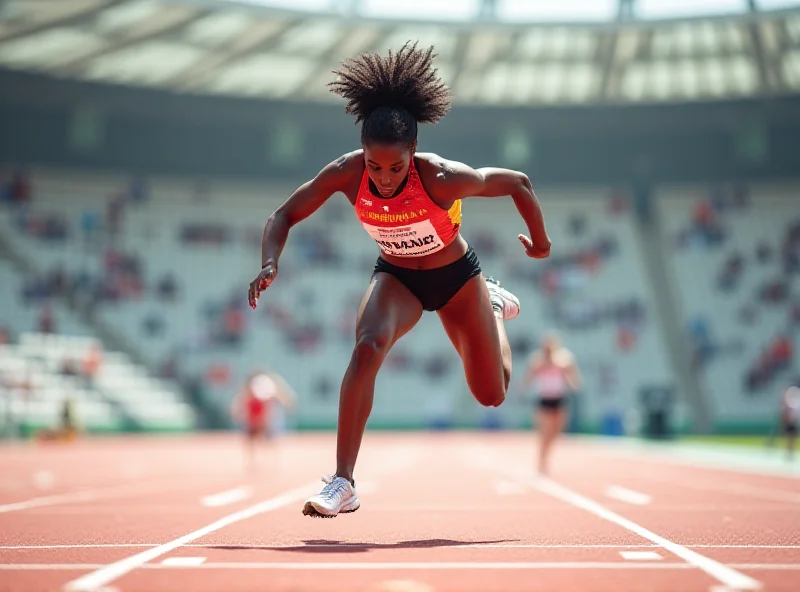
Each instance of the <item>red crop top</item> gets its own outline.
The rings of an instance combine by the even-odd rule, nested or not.
[[[449,244],[457,237],[462,220],[461,200],[455,201],[449,210],[445,210],[432,201],[423,187],[412,158],[406,185],[401,193],[391,198],[376,197],[369,189],[369,172],[365,169],[356,199],[355,208],[356,216],[368,234],[376,241],[383,252],[389,255],[404,257],[414,257],[427,255],[439,251]]]

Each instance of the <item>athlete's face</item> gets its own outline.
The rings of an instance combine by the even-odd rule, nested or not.
[[[389,144],[367,143],[363,146],[366,167],[370,177],[378,190],[383,197],[391,197],[396,191],[408,173],[413,155],[413,146],[410,148],[402,144]]]

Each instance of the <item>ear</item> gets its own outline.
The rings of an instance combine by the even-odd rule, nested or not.
[[[415,154],[417,150],[417,141],[416,139],[412,142],[411,147],[411,151],[412,159]]]

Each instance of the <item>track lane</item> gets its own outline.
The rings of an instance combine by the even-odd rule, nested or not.
[[[375,492],[363,494],[361,510],[332,520],[310,519],[301,515],[299,504],[255,520],[241,522],[196,541],[209,547],[182,547],[171,552],[168,557],[204,557],[205,567],[180,570],[182,582],[194,592],[206,592],[222,584],[234,592],[267,586],[272,590],[375,589],[387,580],[409,578],[426,583],[438,590],[549,590],[571,585],[590,590],[641,590],[662,581],[666,569],[680,590],[709,588],[715,581],[698,570],[666,556],[659,560],[659,567],[636,565],[623,559],[619,552],[649,543],[638,536],[535,491],[500,495],[494,480],[479,471],[465,468],[460,460],[463,438],[415,437],[424,441],[425,456],[409,470],[374,477],[364,470],[363,482],[375,481]],[[128,573],[116,583],[127,592],[144,591],[167,583],[173,570],[153,566]],[[545,548],[544,544],[616,545],[612,548]],[[375,444],[372,452],[384,457],[392,447]],[[477,562],[490,569],[469,568]],[[310,573],[297,570],[304,565]]]
[[[531,489],[517,489],[497,482],[497,476],[461,464],[464,450],[476,443],[488,443],[493,461],[525,464],[530,456],[529,435],[498,439],[480,434],[420,435],[368,434],[358,475],[363,507],[357,513],[332,520],[312,520],[300,514],[301,503],[236,523],[157,558],[110,584],[129,592],[176,586],[191,592],[215,589],[246,590],[266,585],[275,590],[327,590],[331,585],[357,590],[375,590],[386,580],[410,578],[426,582],[437,590],[547,590],[569,588],[585,590],[708,590],[716,582],[705,574],[669,556],[639,537]],[[333,458],[333,438],[331,434],[282,442],[279,460],[259,476],[252,498],[217,508],[202,508],[199,498],[243,483],[239,440],[195,439],[144,443],[149,458],[158,476],[171,473],[186,453],[213,460],[201,466],[189,461],[183,490],[160,497],[156,492],[99,501],[95,523],[112,522],[111,528],[87,527],[92,503],[66,504],[0,516],[0,529],[14,523],[21,544],[64,543],[163,543],[270,495],[314,478]],[[651,490],[654,507],[637,507],[602,497],[610,475],[629,478],[615,484],[635,490],[656,482],[640,474],[650,463],[637,461],[634,471],[629,462],[605,461],[596,448],[568,445],[557,456],[558,476],[608,507],[634,520],[631,511],[642,511],[638,519],[654,530],[662,526],[661,520],[685,523],[705,514],[708,499],[688,496],[663,502]],[[760,565],[747,573],[767,585],[766,590],[789,590],[800,572],[784,569],[796,561],[796,549],[701,549],[697,551],[716,560]],[[137,554],[142,548],[81,548],[73,549],[0,549],[0,563],[107,563]],[[716,500],[715,510],[750,514],[756,526],[763,516],[792,505],[785,502],[734,495]],[[1,571],[0,578],[13,582],[9,590],[30,589],[28,582],[62,583],[76,579],[76,571]],[[657,567],[622,561],[621,550],[655,550],[663,555]],[[205,567],[185,568],[162,567],[159,561],[174,557],[205,557]],[[715,521],[701,522],[703,538],[676,541],[688,546],[717,543]],[[756,481],[726,472],[740,484],[761,487],[785,487],[792,481]],[[683,484],[700,482],[695,472],[678,469],[668,477]],[[502,563],[512,569],[465,570],[467,563]],[[303,563],[314,571],[309,575],[277,566]],[[773,572],[763,570],[762,557],[784,567]],[[783,539],[767,532],[762,544],[778,544]],[[88,453],[83,456],[101,472],[97,456]],[[383,564],[407,561],[405,570]],[[323,569],[331,562],[349,569]],[[413,450],[396,456],[395,451],[405,446]],[[396,461],[410,454],[410,464]],[[125,527],[112,528],[118,518]],[[715,472],[705,477],[716,483]]]

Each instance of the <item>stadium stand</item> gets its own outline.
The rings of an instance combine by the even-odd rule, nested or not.
[[[257,262],[263,220],[291,189],[219,183],[201,187],[189,180],[153,179],[133,190],[126,177],[36,170],[31,173],[32,200],[26,209],[6,212],[1,224],[18,252],[24,253],[47,286],[63,285],[58,294],[94,309],[95,318],[115,327],[149,365],[166,377],[203,378],[220,410],[225,408],[235,389],[252,369],[267,366],[280,372],[302,397],[294,420],[296,427],[335,426],[339,381],[349,359],[356,312],[378,251],[359,227],[342,196],[335,196],[315,215],[293,231],[281,262],[280,277],[254,313],[246,305],[245,290]],[[581,361],[587,385],[579,404],[580,423],[593,430],[607,413],[635,407],[641,389],[650,384],[670,381],[664,342],[655,323],[645,268],[638,246],[641,236],[627,196],[607,188],[545,189],[539,190],[556,250],[550,260],[533,263],[525,259],[515,235],[524,229],[510,200],[469,200],[465,205],[464,235],[477,248],[484,269],[520,295],[524,312],[507,327],[515,354],[515,376],[508,404],[496,410],[481,409],[469,395],[459,360],[435,315],[425,315],[419,325],[395,346],[378,381],[372,425],[386,427],[468,425],[522,426],[530,422],[530,402],[521,397],[519,381],[528,355],[545,330],[556,327]],[[42,219],[58,220],[59,234],[49,239],[34,230]],[[125,403],[145,418],[158,394]],[[55,269],[67,276],[55,282]]]
[[[776,401],[784,385],[795,379],[798,371],[794,348],[798,324],[798,263],[800,259],[800,215],[796,186],[789,184],[755,184],[749,187],[733,186],[712,187],[690,186],[664,188],[657,197],[657,211],[673,281],[671,285],[683,311],[685,330],[693,345],[692,358],[694,371],[700,376],[714,406],[714,417],[721,428],[740,429],[757,418],[770,422],[776,413]]]

